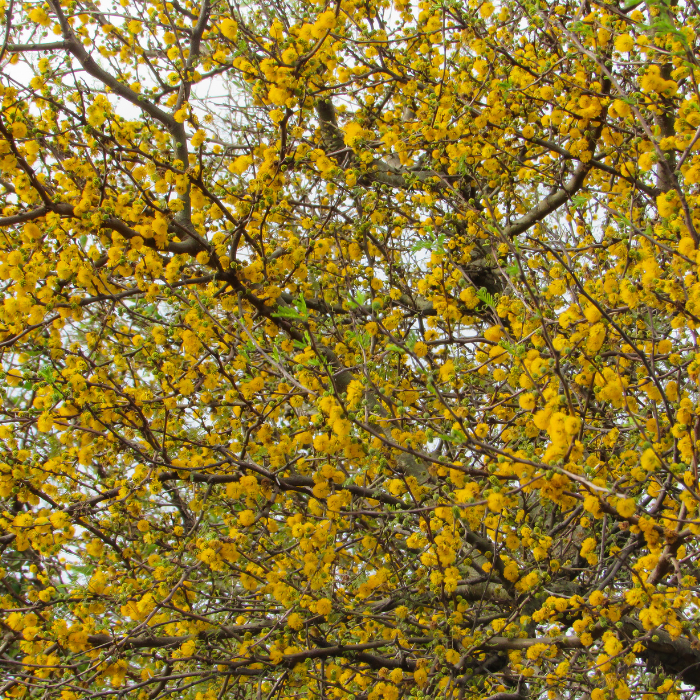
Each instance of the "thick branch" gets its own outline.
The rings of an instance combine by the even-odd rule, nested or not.
[[[700,649],[696,649],[688,638],[680,637],[675,639],[662,629],[646,631],[640,621],[625,616],[622,621],[621,630],[631,641],[641,643],[644,649],[637,654],[641,658],[646,659],[651,667],[660,667],[671,677],[680,676],[684,682],[700,690]],[[520,638],[493,637],[481,645],[480,648],[492,650],[525,650],[537,644],[555,645],[563,649],[579,649],[586,648],[579,636]],[[599,636],[603,631],[601,627],[593,637]]]
[[[532,209],[511,225],[504,229],[504,236],[512,238],[524,232],[556,210],[572,197],[583,185],[585,179],[592,167],[590,163],[580,162],[570,179],[560,189],[544,198]]]
[[[41,218],[51,212],[76,219],[73,206],[65,203],[57,203],[55,204],[45,204],[26,212],[6,217],[0,217],[0,227],[16,225]],[[168,243],[165,247],[160,250],[176,254],[189,254],[194,255],[206,247],[193,237],[185,241]],[[141,235],[121,220],[110,216],[102,221],[102,227],[117,232],[125,238],[130,239]],[[159,250],[154,238],[144,238],[144,244],[154,249]],[[168,228],[172,232],[180,233],[181,227],[172,226]]]
[[[219,630],[202,632],[198,635],[171,636],[159,637],[148,635],[137,637],[115,637],[105,634],[96,634],[88,636],[88,642],[92,647],[116,646],[122,649],[161,648],[179,646],[185,642],[196,637],[206,640],[214,641],[239,638],[246,633],[258,633],[276,623],[272,620],[253,624],[237,626],[222,626]]]
[[[23,53],[33,51],[56,51],[69,48],[67,42],[50,42],[52,43],[40,44],[9,44],[6,46],[6,50],[11,53]]]
[[[313,478],[297,475],[286,477],[278,477],[259,466],[246,463],[237,463],[274,483],[283,491],[300,491],[309,492],[315,485]],[[162,482],[170,481],[179,479],[188,480],[195,483],[216,484],[223,484],[235,482],[240,479],[240,475],[222,474],[208,474],[200,472],[192,472],[184,477],[173,471],[159,475],[158,479]],[[398,498],[370,489],[350,484],[342,488],[356,496],[375,500],[399,508],[409,508],[406,504]]]
[[[433,170],[418,170],[414,171],[406,168],[395,168],[380,159],[375,158],[362,176],[361,181],[366,184],[373,182],[384,184],[397,189],[409,189],[414,181],[425,182],[434,178],[440,181],[435,185],[439,188],[451,188],[450,181],[456,177],[445,175]],[[343,131],[338,127],[336,113],[330,98],[316,102],[316,111],[320,123],[323,149],[330,156],[344,154],[344,167],[349,167],[357,164],[357,159],[353,150],[345,145]]]
[[[25,223],[43,217],[50,211],[49,207],[43,205],[34,209],[14,215],[4,217],[0,217],[0,227],[10,226]]]
[[[122,83],[113,76],[101,68],[87,52],[83,45],[73,32],[59,4],[54,0],[49,0],[50,5],[56,15],[63,35],[66,48],[78,61],[85,71],[108,87],[116,94],[133,104],[164,125],[171,131],[177,129],[178,125],[173,116],[165,112],[126,85]]]

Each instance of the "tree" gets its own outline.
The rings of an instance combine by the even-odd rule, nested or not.
[[[452,697],[464,699],[690,697],[700,686],[698,570],[700,395],[698,228],[700,224],[699,10],[693,1],[603,2],[353,0],[235,4],[219,0],[3,2],[0,249],[2,374],[0,496],[2,697],[60,698],[364,698]]]

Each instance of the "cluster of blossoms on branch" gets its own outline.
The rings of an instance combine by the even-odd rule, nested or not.
[[[624,6],[606,2],[349,0],[238,2],[223,0],[0,0],[0,475],[0,698],[353,699],[692,698],[700,686],[699,562],[700,328],[700,14],[694,0],[643,0]]]

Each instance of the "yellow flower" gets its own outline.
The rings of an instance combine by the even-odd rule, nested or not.
[[[619,700],[628,700],[631,694],[630,690],[627,684],[622,680],[617,683],[618,684],[615,690],[615,697]],[[673,694],[669,694],[669,698],[673,697]],[[677,694],[676,697],[680,697]]]
[[[14,138],[22,138],[26,136],[27,132],[27,128],[25,124],[20,122],[16,122],[11,125],[11,130]]]
[[[549,645],[542,643],[537,643],[528,648],[526,654],[527,658],[533,660],[537,660],[544,654],[549,650]]]
[[[43,412],[37,421],[37,427],[39,431],[45,433],[50,431],[53,426],[53,418],[49,412]]]
[[[633,498],[629,498],[625,499],[620,499],[617,503],[616,508],[618,512],[622,517],[627,518],[631,517],[634,513],[636,509],[636,505]]]
[[[332,29],[336,26],[336,22],[337,22],[335,14],[333,10],[327,10],[318,16],[314,26],[318,29],[324,31]]]
[[[663,193],[657,197],[657,206],[659,214],[663,217],[669,217],[676,213],[678,201],[676,194],[671,192],[667,193]]]
[[[652,448],[646,449],[641,458],[641,465],[647,472],[651,472],[655,471],[660,464],[659,460]]]
[[[251,164],[252,164],[253,160],[250,156],[244,155],[236,158],[233,162],[229,164],[228,169],[231,172],[237,174],[241,174],[246,171]]]
[[[590,328],[587,343],[587,349],[593,353],[597,352],[603,345],[605,338],[605,327],[603,323],[597,323]]]
[[[654,154],[650,152],[641,155],[638,160],[637,163],[640,169],[644,172],[649,172],[652,168],[655,161]]]
[[[495,10],[494,6],[492,2],[488,1],[481,5],[481,7],[479,11],[480,15],[483,19],[487,19],[492,15]]]
[[[191,143],[194,148],[198,148],[205,142],[206,136],[206,132],[199,128],[191,138]]]
[[[622,34],[617,37],[615,41],[615,49],[622,53],[631,51],[633,48],[635,43],[633,38],[628,34]]]
[[[602,604],[605,600],[605,595],[601,591],[597,590],[589,596],[589,601],[592,606],[596,606]]]
[[[428,352],[428,348],[427,344],[419,340],[414,346],[413,351],[417,357],[421,358],[426,356]]]
[[[304,626],[304,622],[298,613],[292,613],[287,619],[287,626],[295,630],[300,630]]]
[[[607,654],[611,656],[615,656],[622,650],[623,646],[622,644],[614,635],[610,634],[605,640],[604,644],[604,648]]]
[[[505,503],[505,499],[501,493],[491,493],[488,497],[487,501],[489,509],[495,512],[499,513],[503,510]]]
[[[520,395],[519,400],[519,405],[523,410],[530,411],[534,409],[536,403],[536,399],[534,395],[529,393],[525,393]]]
[[[361,125],[356,122],[351,122],[344,126],[343,131],[345,132],[344,141],[346,145],[352,147],[364,138],[364,130]]]
[[[251,510],[244,510],[239,513],[238,519],[241,525],[247,527],[253,524],[255,520],[255,513]]]
[[[237,36],[237,32],[238,26],[236,22],[232,19],[226,17],[221,23],[219,27],[222,34],[227,38],[231,40],[235,40]]]
[[[289,91],[282,87],[274,86],[268,92],[268,98],[271,103],[278,105],[285,105],[285,104],[291,95],[290,95]]]
[[[282,59],[285,64],[289,65],[293,65],[297,59],[299,55],[294,47],[290,47],[282,52]]]
[[[484,339],[494,342],[498,342],[503,336],[503,332],[500,326],[492,326],[484,331]]]
[[[678,252],[683,255],[687,256],[691,256],[695,250],[695,246],[694,242],[692,238],[686,236],[680,239],[678,246]]]
[[[504,568],[504,576],[508,581],[514,582],[518,580],[519,576],[519,572],[517,564],[511,560]]]
[[[440,379],[445,382],[450,381],[454,377],[455,373],[455,369],[454,362],[449,358],[442,366],[439,371]]]
[[[592,304],[587,306],[584,312],[586,319],[591,323],[596,323],[601,319],[602,315],[598,308]]]
[[[475,481],[470,483],[466,484],[464,488],[456,491],[455,495],[457,502],[462,503],[466,503],[470,499],[474,498],[478,495],[479,491],[479,486]]]
[[[32,10],[29,14],[29,18],[34,22],[43,26],[48,26],[50,23],[50,19],[46,12],[45,12],[43,8],[37,7]]]
[[[427,682],[427,673],[424,668],[419,668],[414,672],[413,676],[416,683],[419,687],[423,687]]]
[[[596,541],[593,537],[589,537],[583,541],[580,551],[581,555],[584,556],[589,553],[592,552],[596,545]]]
[[[282,40],[284,33],[284,27],[280,21],[276,21],[271,24],[269,31],[269,34],[271,38],[278,41]]]

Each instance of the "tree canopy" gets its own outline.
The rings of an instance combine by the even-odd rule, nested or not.
[[[0,696],[10,698],[248,699],[549,698],[682,698],[700,689],[699,562],[700,328],[700,116],[699,9],[693,0],[546,2],[542,0],[368,0],[235,2],[231,0],[0,0],[5,19],[0,38],[0,550]]]

